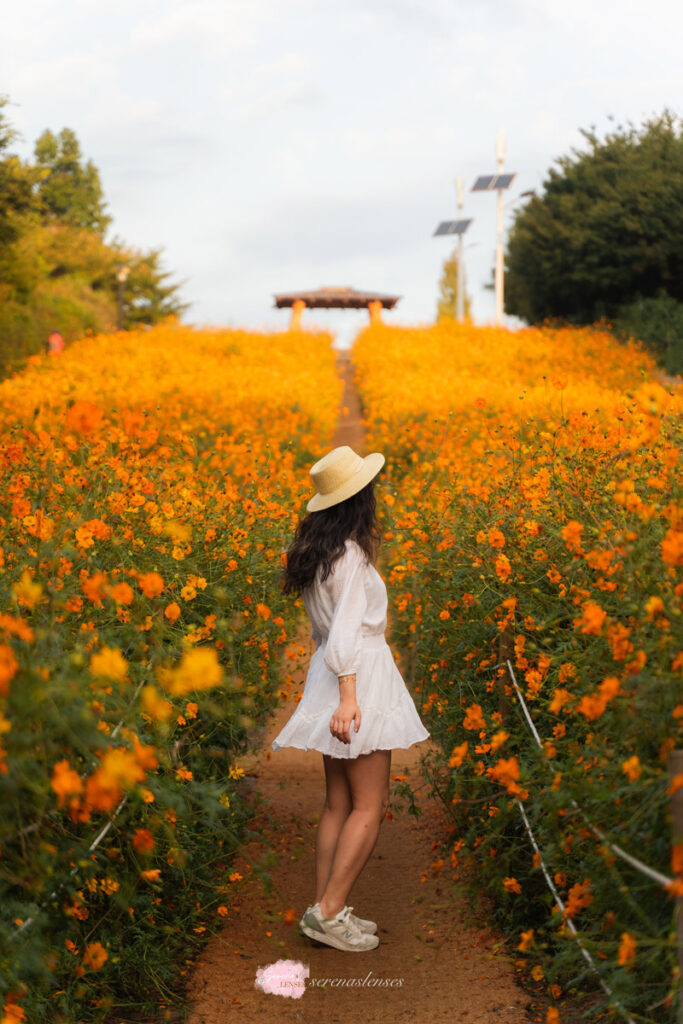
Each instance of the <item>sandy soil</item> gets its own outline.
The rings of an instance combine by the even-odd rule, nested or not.
[[[314,901],[316,823],[325,797],[322,755],[288,748],[274,752],[269,744],[295,709],[294,696],[301,692],[311,646],[304,632],[298,645],[301,665],[292,672],[293,662],[284,660],[282,673],[291,675],[290,698],[281,705],[249,758],[240,759],[257,813],[253,827],[258,836],[242,850],[233,867],[243,875],[223,929],[211,939],[194,968],[188,984],[189,1024],[220,1024],[262,1021],[268,1014],[276,1022],[371,1024],[416,1019],[425,1024],[521,1024],[528,1021],[529,996],[516,983],[512,961],[519,955],[470,910],[466,894],[453,883],[448,860],[441,872],[431,867],[435,859],[434,842],[445,827],[438,805],[429,800],[418,762],[432,741],[392,752],[392,775],[407,775],[423,813],[417,819],[394,802],[381,828],[377,844],[348,900],[357,915],[378,921],[379,947],[369,952],[347,953],[314,944],[298,931],[298,922],[307,905]],[[257,969],[291,958],[310,970],[299,999],[265,992],[255,985]],[[364,454],[360,413],[347,361],[340,356],[339,369],[348,382],[335,444],[348,443]],[[271,848],[274,852],[270,893],[250,865],[263,859]]]

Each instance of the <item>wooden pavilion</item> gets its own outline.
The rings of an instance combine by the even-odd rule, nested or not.
[[[365,291],[359,291],[350,287],[327,287],[319,289],[274,295],[276,308],[292,308],[290,330],[300,330],[303,308],[340,308],[353,309],[368,308],[370,323],[381,322],[381,308],[393,309],[401,297]]]

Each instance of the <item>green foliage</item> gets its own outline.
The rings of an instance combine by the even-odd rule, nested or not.
[[[34,191],[38,176],[35,169],[24,163],[17,156],[8,154],[9,147],[16,137],[16,133],[5,117],[3,108],[7,105],[7,98],[0,95],[0,258],[4,247],[11,243],[19,236],[24,218],[34,212],[37,206]]]
[[[437,307],[437,320],[448,319],[455,319],[457,314],[458,268],[458,257],[456,249],[451,256],[444,261],[442,274],[439,284],[439,297]],[[463,282],[464,298],[464,315],[468,320],[471,316],[471,299],[466,290],[466,278]]]
[[[618,337],[639,339],[650,349],[669,374],[683,374],[683,303],[663,293],[654,298],[641,299],[623,308],[613,326],[614,332]]]
[[[103,237],[112,219],[104,213],[105,203],[98,170],[90,159],[84,164],[79,143],[73,130],[65,127],[57,136],[47,129],[38,139],[35,146],[35,156],[40,173],[39,196],[45,211],[58,220],[65,221],[79,227],[89,228]]]
[[[601,140],[592,129],[580,131],[589,147],[585,153],[575,150],[557,161],[559,167],[550,169],[541,195],[534,197],[517,212],[510,232],[507,256],[506,311],[533,323],[548,318],[563,318],[575,323],[591,323],[604,317],[613,319],[626,304],[656,296],[661,289],[677,301],[683,301],[683,132],[681,119],[668,112],[646,121],[642,127],[619,128]]]
[[[117,325],[118,284],[115,270],[123,263],[131,269],[123,291],[123,328],[155,324],[170,316],[179,316],[189,307],[179,299],[179,284],[172,282],[170,273],[162,268],[162,249],[136,250],[117,238],[108,244],[103,238],[111,218],[107,215],[98,170],[91,161],[84,161],[76,134],[66,127],[58,135],[46,130],[35,144],[36,164],[25,163],[8,151],[18,135],[4,115],[8,99],[0,95],[0,379],[21,368],[30,356],[43,351],[49,333],[58,329],[68,343],[87,333],[108,332]]]
[[[141,325],[151,325],[171,316],[179,316],[188,308],[189,304],[181,302],[178,296],[179,284],[170,283],[171,273],[161,268],[162,248],[140,251],[122,248],[116,250],[116,264],[128,266],[130,271],[125,283],[124,294],[123,329],[132,329]],[[111,275],[108,281],[110,285],[115,278]]]

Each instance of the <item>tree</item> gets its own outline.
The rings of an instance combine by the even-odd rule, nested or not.
[[[35,187],[38,177],[34,169],[20,160],[17,156],[7,153],[17,134],[4,115],[4,108],[8,102],[7,96],[0,96],[0,249],[14,242],[20,235],[26,218],[36,211]]]
[[[31,354],[42,352],[49,333],[58,328],[68,342],[89,332],[107,332],[116,328],[118,293],[117,270],[123,263],[131,269],[123,293],[123,321],[126,328],[157,322],[171,315],[179,316],[189,305],[179,299],[180,284],[172,283],[170,273],[162,268],[161,249],[138,251],[116,239],[108,244],[103,238],[110,219],[104,212],[104,201],[98,171],[91,161],[84,164],[75,134],[66,128],[57,137],[47,130],[35,144],[37,163],[23,162],[9,151],[17,135],[3,113],[8,100],[0,95],[0,378],[20,368]]]
[[[588,145],[587,151],[572,150],[572,155],[560,158],[543,183],[543,192],[517,211],[509,236],[506,275],[506,311],[533,322],[548,318],[559,318],[578,323],[590,323],[604,317],[613,319],[624,305],[662,293],[683,302],[683,121],[667,111],[640,126],[619,127],[601,141],[593,129],[580,131]]]
[[[180,316],[191,304],[181,302],[178,293],[181,283],[170,283],[171,272],[164,271],[161,266],[162,248],[145,251],[138,251],[123,247],[120,242],[115,249],[115,265],[126,265],[130,270],[124,286],[123,321],[123,329],[130,329],[143,324],[153,324],[169,316]],[[109,282],[116,282],[113,272]]]
[[[455,319],[457,315],[458,259],[457,249],[451,256],[444,261],[442,274],[439,284],[439,296],[437,308],[437,320],[448,319]],[[464,314],[468,320],[471,315],[471,299],[467,294],[463,268]]]
[[[98,170],[91,160],[84,163],[77,137],[71,129],[65,127],[57,136],[47,129],[35,143],[35,155],[38,168],[42,173],[39,189],[39,195],[46,213],[61,221],[65,221],[79,227],[87,227],[103,237],[112,219],[104,213],[105,203]]]

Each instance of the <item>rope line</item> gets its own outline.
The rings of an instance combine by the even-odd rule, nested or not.
[[[516,803],[520,811],[525,827],[534,850],[538,856],[543,875],[549,888],[565,918],[568,926],[585,960],[596,975],[601,986],[607,995],[624,1016],[628,1024],[635,1024],[628,1012],[614,996],[611,990],[602,977],[597,965],[579,937],[578,932],[571,917],[567,916],[564,904],[553,883],[525,812],[522,802],[515,798]]]
[[[609,840],[601,830],[591,823],[586,814],[573,798],[568,801],[582,816],[587,825],[596,836],[603,842],[618,856],[652,880],[664,886],[669,886],[673,884],[673,879],[664,875],[625,851],[619,846]],[[525,717],[539,748],[544,748],[519,686],[516,680],[513,668],[508,658],[506,663],[521,706]]]

